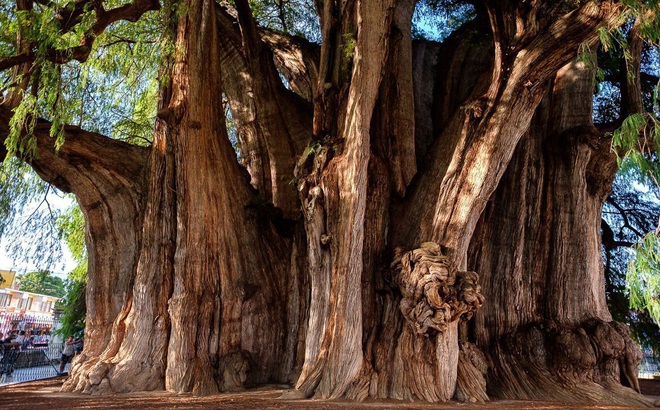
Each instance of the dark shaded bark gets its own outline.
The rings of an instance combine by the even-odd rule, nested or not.
[[[297,158],[301,155],[310,137],[311,121],[310,108],[300,97],[285,89],[278,75],[273,59],[273,53],[262,41],[248,6],[239,2],[238,17],[236,21],[225,11],[218,11],[220,60],[223,66],[222,75],[223,90],[227,95],[233,119],[237,127],[241,160],[250,173],[252,184],[263,197],[264,202],[268,202],[280,209],[284,217],[295,220],[300,213],[293,174]]]

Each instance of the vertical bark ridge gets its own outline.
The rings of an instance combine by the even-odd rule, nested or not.
[[[217,21],[213,2],[192,0],[188,6],[190,11],[180,19],[178,43],[184,50],[175,67],[173,98],[169,108],[175,113],[174,135],[177,199],[177,229],[173,292],[169,305],[172,325],[167,358],[166,387],[170,391],[203,394],[239,387],[246,382],[251,367],[255,383],[273,380],[285,373],[278,364],[284,354],[286,335],[285,297],[281,291],[286,288],[289,256],[288,244],[278,238],[246,181],[245,171],[239,166],[223,122],[222,97]],[[191,299],[200,303],[191,305]]]
[[[214,46],[216,36],[212,3],[206,0],[186,2],[187,12],[179,19],[177,42],[182,51],[178,53],[173,79],[173,96],[169,106],[182,110],[173,131],[177,196],[177,227],[173,290],[169,305],[172,324],[167,361],[166,389],[177,392],[212,393],[219,391],[212,369],[217,366],[219,346],[217,321],[214,316],[220,311],[220,277],[215,270],[220,258],[219,251],[220,243],[216,229],[222,222],[217,204],[221,203],[214,185],[211,181],[212,175],[223,175],[217,171],[220,154],[221,135],[215,122],[219,118],[223,118],[221,92],[212,74],[219,74],[215,53],[205,56],[204,51]],[[194,252],[195,247],[204,244],[206,252]],[[207,167],[208,173],[199,176],[200,167]],[[198,300],[198,304],[189,304],[188,300]],[[201,328],[205,329],[204,334],[198,333]]]
[[[366,0],[357,2],[357,40],[353,54],[353,69],[347,96],[345,113],[339,117],[337,126],[327,123],[338,118],[329,117],[335,110],[319,112],[333,97],[317,100],[315,115],[315,133],[338,130],[343,143],[341,154],[332,159],[326,168],[324,179],[331,181],[332,185],[323,184],[323,194],[318,187],[309,188],[309,193],[317,192],[327,203],[327,219],[323,224],[330,243],[331,270],[313,264],[317,260],[310,258],[312,293],[317,280],[329,285],[329,300],[312,300],[311,315],[327,313],[327,322],[318,328],[311,324],[307,339],[311,347],[320,346],[318,352],[307,348],[305,364],[296,387],[307,395],[315,392],[317,396],[334,398],[343,396],[349,392],[352,397],[364,397],[368,391],[369,369],[364,367],[362,341],[363,336],[362,311],[357,307],[362,306],[360,287],[363,279],[363,249],[365,237],[365,214],[367,206],[368,169],[370,154],[370,126],[385,63],[394,2]],[[335,85],[342,74],[330,69],[330,51],[324,46],[321,59],[321,82],[332,78]],[[316,228],[307,223],[307,231],[311,241]],[[326,25],[330,25],[329,20],[324,20],[324,37],[332,35]],[[310,242],[310,247],[317,248],[322,244]],[[335,55],[333,64],[337,64],[341,56]],[[314,198],[304,198],[309,206]]]
[[[128,392],[140,390],[165,389],[164,379],[166,368],[170,328],[170,321],[167,303],[172,291],[172,282],[174,275],[174,257],[176,238],[176,203],[174,175],[174,155],[168,130],[164,121],[157,120],[152,149],[150,191],[145,212],[145,222],[143,230],[143,246],[137,268],[131,309],[125,321],[125,337],[119,352],[111,361],[116,364],[111,374],[112,392]]]

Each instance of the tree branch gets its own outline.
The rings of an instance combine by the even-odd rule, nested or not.
[[[630,60],[623,58],[622,65],[622,73],[625,73],[625,80],[621,84],[621,92],[622,96],[621,107],[621,117],[625,118],[632,114],[645,112],[642,101],[641,70],[642,49],[643,51],[644,41],[641,36],[640,25],[640,20],[637,19],[628,33],[628,46],[630,54]]]
[[[308,104],[299,96],[284,87],[278,73],[271,51],[262,41],[246,1],[237,1],[241,16],[238,21],[231,16],[229,8],[219,10],[217,15],[218,27],[220,33],[219,50],[222,72],[223,90],[227,97],[238,132],[243,161],[251,176],[253,186],[275,205],[283,210],[286,216],[294,217],[299,211],[296,189],[288,182],[292,179],[296,159],[303,151],[311,134],[311,121]]]
[[[620,215],[625,223],[622,228],[627,228],[637,235],[640,238],[644,236],[644,234],[640,232],[631,224],[627,214],[626,210],[622,207],[610,196],[607,200],[607,202],[619,211]]]
[[[62,50],[50,48],[45,51],[45,60],[58,64],[63,64],[75,60],[82,62],[86,61],[93,48],[93,44],[98,36],[103,33],[108,26],[119,21],[126,21],[135,22],[140,19],[143,14],[149,11],[160,9],[160,3],[156,0],[135,0],[134,2],[117,7],[108,11],[104,10],[101,3],[95,4],[96,20],[92,26],[86,33],[81,43],[77,46]],[[0,59],[0,71],[20,64],[34,61],[37,57],[37,53],[33,49],[17,55]],[[87,2],[81,2],[82,5],[83,9]],[[67,31],[71,29],[69,26]]]
[[[293,36],[288,36],[265,28],[261,28],[260,33],[262,41],[271,49],[277,69],[287,80],[292,90],[307,100],[311,102],[318,82],[318,63],[320,56],[320,47],[301,38]]]
[[[284,34],[257,25],[258,34],[261,40],[261,46],[266,45],[272,53],[274,62],[277,69],[287,80],[292,90],[307,100],[311,101],[318,76],[318,64],[320,53],[320,47],[300,37]],[[241,34],[237,17],[237,12],[224,2],[218,9],[218,16],[219,28],[223,34],[223,38],[229,41],[237,50],[241,50],[243,46]]]
[[[95,133],[88,132],[76,126],[64,126],[64,131],[66,135],[65,141],[58,151],[55,146],[55,139],[50,136],[51,123],[44,120],[39,120],[34,131],[34,136],[37,141],[37,155],[33,158],[24,158],[45,181],[65,192],[72,192],[76,187],[76,180],[87,178],[84,174],[105,175],[111,174],[118,178],[121,183],[130,185],[137,191],[141,191],[142,170],[147,162],[149,154],[149,148],[136,146]],[[7,152],[4,143],[8,133],[12,112],[6,108],[0,106],[0,146],[5,157]]]

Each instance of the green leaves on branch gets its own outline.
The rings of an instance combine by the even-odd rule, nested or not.
[[[660,122],[652,113],[639,113],[631,115],[623,121],[622,126],[614,132],[612,146],[617,156],[619,165],[625,171],[631,167],[637,168],[644,180],[653,182],[657,187],[660,174],[660,168],[657,159],[656,149],[660,146]]]
[[[86,303],[85,298],[87,279],[87,254],[85,245],[84,224],[84,219],[81,209],[77,206],[73,206],[64,214],[58,218],[57,223],[61,238],[65,241],[70,252],[78,264],[68,275],[66,282],[66,293],[60,305],[63,309],[63,314],[61,320],[61,327],[59,331],[61,335],[77,334],[84,329],[86,310]]]
[[[36,142],[33,136],[33,132],[36,125],[37,115],[37,100],[32,94],[27,94],[22,98],[21,103],[15,110],[10,122],[10,131],[5,144],[10,156],[16,155],[31,158],[36,156]]]
[[[81,209],[76,205],[74,205],[65,213],[59,216],[56,223],[59,233],[59,238],[65,241],[70,252],[76,262],[81,263],[86,262],[87,255],[86,252],[84,228],[84,218]]]
[[[81,2],[61,1],[46,4],[34,3],[34,10],[16,11],[14,2],[6,3],[0,0],[0,24],[4,27],[0,37],[0,59],[27,53],[31,56],[27,67],[18,67],[20,72],[0,72],[1,92],[6,95],[14,91],[20,98],[20,104],[15,110],[11,125],[11,134],[7,144],[10,153],[26,157],[35,155],[33,136],[37,117],[52,122],[50,133],[59,147],[64,141],[64,125],[75,125],[116,138],[143,145],[150,142],[155,119],[158,87],[154,85],[160,64],[174,55],[168,16],[169,10],[145,13],[137,22],[119,21],[109,26],[95,38],[83,63],[71,59],[72,55],[66,56],[81,45],[96,20],[96,14],[92,7],[93,1],[83,8]],[[102,6],[108,10],[123,5],[125,1],[105,1]],[[16,42],[20,32],[21,46],[17,49]]]
[[[639,26],[640,34],[644,40],[650,43],[657,44],[660,39],[660,15],[658,11],[660,4],[657,0],[625,0],[621,2],[624,7],[623,17],[626,17],[630,15],[634,16]]]
[[[635,259],[631,262],[627,274],[627,284],[630,295],[630,304],[632,308],[647,310],[655,322],[660,324],[660,239],[656,232],[647,234],[640,243],[635,246],[637,254]]]

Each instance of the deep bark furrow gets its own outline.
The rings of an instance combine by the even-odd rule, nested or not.
[[[301,154],[311,135],[311,119],[304,100],[285,89],[278,75],[270,49],[262,42],[247,4],[241,4],[238,22],[242,32],[237,34],[231,16],[223,12],[218,13],[220,50],[221,56],[223,89],[228,98],[233,118],[237,126],[239,145],[242,161],[250,172],[253,184],[266,200],[282,210],[287,218],[295,218],[299,213],[295,184],[291,183],[297,157]]]

